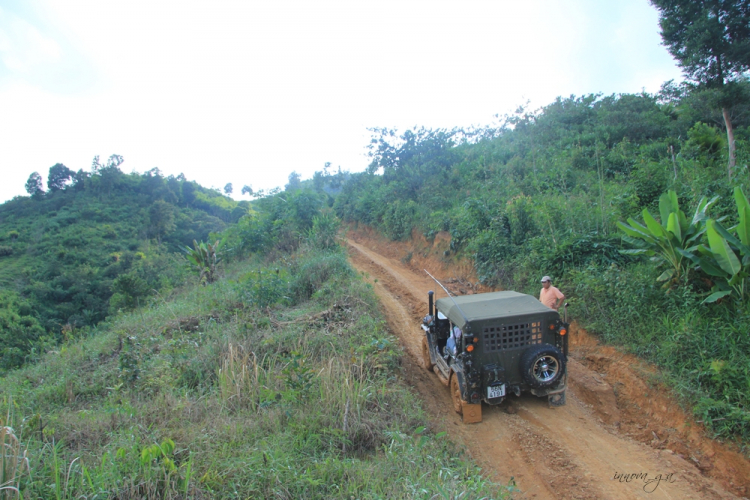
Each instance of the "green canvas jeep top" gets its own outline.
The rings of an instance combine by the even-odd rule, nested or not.
[[[481,403],[500,404],[511,392],[519,397],[522,392],[529,392],[537,396],[547,396],[552,407],[565,404],[567,342],[568,323],[562,320],[558,312],[543,305],[535,297],[512,291],[502,291],[480,294],[442,298],[433,303],[433,291],[428,296],[428,314],[423,320],[421,327],[425,334],[422,347],[423,362],[426,368],[434,371],[446,385],[450,385],[455,409],[467,417],[467,409],[472,415],[470,421],[481,421]]]

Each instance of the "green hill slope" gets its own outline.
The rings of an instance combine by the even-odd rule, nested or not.
[[[10,450],[3,477],[26,498],[373,498],[431,498],[448,495],[470,498],[504,498],[512,488],[491,483],[444,435],[426,430],[426,419],[400,375],[401,349],[385,328],[371,287],[359,279],[336,242],[337,222],[326,206],[326,196],[302,190],[259,199],[255,210],[222,233],[226,248],[218,279],[208,285],[187,284],[172,289],[168,296],[142,304],[135,311],[117,314],[92,329],[76,329],[59,348],[0,379],[0,440]]]
[[[160,291],[168,290],[185,279],[183,270],[174,264],[174,254],[193,241],[206,239],[211,232],[219,232],[248,211],[249,202],[238,203],[181,177],[163,177],[156,168],[142,175],[122,173],[118,167],[120,158],[114,156],[106,167],[96,164],[91,173],[81,172],[59,176],[48,192],[37,192],[31,197],[19,197],[0,205],[0,292],[0,346],[0,370],[16,366],[73,331],[94,326],[119,309],[128,309]]]

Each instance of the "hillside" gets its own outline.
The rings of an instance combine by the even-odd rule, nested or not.
[[[535,112],[523,109],[502,118],[497,126],[468,130],[373,130],[370,170],[353,176],[336,199],[334,209],[343,221],[373,227],[391,240],[405,240],[415,236],[449,243],[442,256],[472,261],[480,284],[537,294],[541,276],[549,275],[570,300],[572,314],[589,330],[664,368],[674,388],[716,435],[729,439],[742,438],[746,450],[750,433],[750,312],[749,301],[750,254],[745,194],[750,193],[750,101],[734,106],[737,166],[729,170],[720,110],[708,106],[709,94],[667,84],[659,95],[648,94],[560,98]],[[617,226],[630,220],[627,232]]]
[[[0,370],[20,365],[27,356],[36,356],[66,336],[93,327],[118,310],[128,310],[146,301],[158,291],[167,291],[185,280],[186,274],[176,262],[182,262],[182,247],[192,245],[193,240],[205,240],[211,232],[220,232],[248,211],[249,202],[238,203],[214,191],[199,186],[183,177],[163,177],[157,168],[143,174],[124,174],[119,167],[123,159],[114,155],[106,165],[100,165],[97,157],[91,172],[72,172],[59,163],[51,168],[47,192],[39,185],[32,186],[30,197],[19,197],[0,205],[0,311],[1,333]]]
[[[191,279],[129,312],[121,312],[92,328],[77,330],[58,348],[40,356],[40,363],[31,363],[0,378],[0,441],[3,445],[2,498],[55,498],[423,498],[459,494],[469,498],[504,498],[514,489],[511,478],[503,478],[503,484],[492,483],[452,439],[431,429],[419,401],[402,378],[402,352],[398,342],[386,329],[372,290],[350,266],[335,239],[338,227],[323,194],[302,190],[259,199],[255,210],[224,231],[225,259],[202,285]]]

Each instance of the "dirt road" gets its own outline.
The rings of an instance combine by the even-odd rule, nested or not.
[[[471,455],[496,482],[506,483],[513,477],[520,491],[513,498],[532,499],[712,499],[741,498],[750,493],[750,467],[744,457],[715,443],[696,438],[694,428],[685,431],[675,428],[674,413],[679,409],[669,398],[656,398],[654,384],[633,369],[631,360],[602,348],[582,330],[571,328],[571,358],[569,362],[569,386],[566,406],[552,409],[545,399],[523,394],[495,407],[483,404],[483,422],[465,426],[454,411],[448,390],[435,375],[422,368],[420,355],[421,331],[418,325],[425,314],[428,290],[436,290],[436,297],[446,296],[426,274],[406,264],[401,260],[376,252],[372,243],[359,238],[359,242],[348,239],[350,261],[372,283],[386,313],[390,330],[399,337],[411,360],[406,367],[407,380],[421,396],[436,432],[444,430],[465,447]],[[456,294],[470,292],[464,282],[453,280]],[[626,379],[617,379],[618,363],[628,366]],[[628,399],[628,394],[634,391],[643,397]],[[662,413],[672,415],[669,419],[662,418]]]

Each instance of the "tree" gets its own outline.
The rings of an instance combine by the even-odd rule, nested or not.
[[[71,170],[61,163],[56,163],[54,166],[50,167],[49,171],[47,184],[50,191],[60,190],[64,188],[70,180],[75,174],[75,172]]]
[[[92,167],[91,169],[93,174],[101,173],[102,170],[107,169],[118,169],[120,165],[124,162],[124,158],[121,155],[113,154],[108,159],[106,164],[104,165],[100,163],[99,155],[95,156],[92,162]],[[154,169],[158,172],[158,168]]]
[[[299,189],[301,186],[301,178],[300,174],[294,171],[288,175],[288,184],[285,185],[285,191],[293,191]]]
[[[95,156],[92,162],[92,176],[99,176],[99,181],[103,189],[106,188],[108,195],[111,195],[112,189],[122,175],[119,166],[124,162],[124,158],[120,155],[114,154],[108,158],[106,165],[102,165],[99,160],[99,155]]]
[[[169,234],[175,230],[176,226],[174,222],[174,209],[170,204],[162,200],[158,200],[149,207],[149,233],[157,238],[157,241],[161,242],[161,237]]]
[[[443,129],[426,129],[423,127],[407,130],[399,136],[396,130],[377,128],[370,129],[372,136],[368,149],[368,155],[372,160],[366,171],[373,174],[383,170],[383,180],[388,184],[393,184],[394,191],[404,194],[415,200],[426,185],[433,187],[447,182],[447,174],[456,161],[456,138],[461,136],[462,131],[458,129],[447,130]]]
[[[81,191],[87,188],[87,181],[89,178],[89,174],[82,169],[79,169],[74,175],[72,179],[73,185],[77,191]]]
[[[114,307],[129,310],[133,309],[140,304],[140,299],[148,296],[151,290],[147,282],[139,277],[135,271],[119,275],[112,283],[111,287],[113,295],[110,299],[110,304]]]
[[[227,183],[224,187],[224,192],[227,196],[231,195],[233,191],[233,187],[232,183]]]
[[[243,195],[248,194],[251,196],[255,195],[251,186],[246,185],[242,187],[241,194]]]
[[[665,45],[678,62],[688,79],[696,83],[703,88],[717,88],[721,91],[719,101],[727,131],[728,147],[728,173],[730,180],[736,163],[734,134],[730,112],[730,107],[744,98],[741,83],[746,80],[745,74],[750,68],[750,2],[746,0],[650,0],[660,13],[661,35]]]
[[[25,185],[25,188],[28,194],[32,196],[44,193],[43,187],[43,183],[41,175],[37,172],[33,172],[28,179]]]

